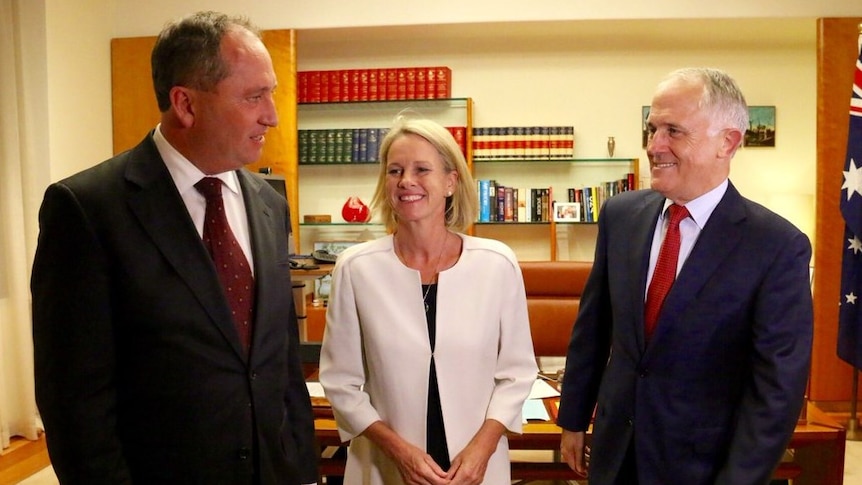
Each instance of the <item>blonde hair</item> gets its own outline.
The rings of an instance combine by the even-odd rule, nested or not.
[[[386,193],[387,166],[389,149],[394,141],[409,134],[420,136],[431,144],[440,155],[446,172],[456,172],[459,178],[452,196],[447,199],[445,215],[445,227],[463,233],[475,220],[478,213],[478,196],[474,180],[468,168],[463,152],[448,129],[433,121],[427,119],[411,118],[400,114],[381,142],[379,155],[380,167],[377,185],[371,204],[372,209],[378,213],[388,232],[394,232],[398,224],[397,215],[393,210]]]

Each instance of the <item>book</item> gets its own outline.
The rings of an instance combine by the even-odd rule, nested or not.
[[[366,71],[368,82],[367,80],[368,86],[367,88],[368,92],[368,101],[376,101],[380,100],[380,69],[367,69]]]
[[[436,77],[435,82],[435,98],[439,99],[451,98],[451,69],[444,66],[438,66],[434,68]]]
[[[355,161],[361,163],[365,163],[369,162],[368,145],[368,138],[369,128],[360,128],[358,131],[358,138],[356,142],[358,146],[358,153],[357,157]]]
[[[504,222],[506,213],[505,202],[505,191],[506,187],[502,185],[498,185],[496,188],[496,195],[495,199],[496,211],[496,216],[495,220],[498,222]]]
[[[491,181],[488,179],[479,179],[478,182],[479,215],[478,222],[490,222],[490,217],[491,213],[490,206],[490,191]]]
[[[380,129],[371,128],[367,130],[367,149],[366,147],[367,155],[367,162],[375,162],[379,160],[379,155]]]

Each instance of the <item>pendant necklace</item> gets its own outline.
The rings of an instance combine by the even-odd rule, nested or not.
[[[439,265],[443,254],[445,249],[446,243],[448,239],[448,230],[444,236],[444,241],[441,246],[441,250],[436,261],[434,269],[434,275],[431,281],[428,285],[423,296],[423,300],[425,312],[428,313],[429,309],[429,304],[427,298],[432,286],[437,280],[439,273]]]
[[[441,246],[441,249],[434,266],[434,274],[432,278],[430,283],[425,290],[423,297],[424,308],[426,313],[428,312],[430,307],[427,298],[430,292],[431,287],[437,279],[439,274],[439,266],[442,259],[442,256],[445,251],[446,244],[448,240],[448,229],[444,236],[444,240]],[[400,252],[395,244],[396,253]]]

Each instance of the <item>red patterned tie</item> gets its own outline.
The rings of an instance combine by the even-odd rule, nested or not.
[[[675,279],[676,275],[680,245],[680,236],[679,225],[681,221],[689,216],[688,210],[683,206],[672,204],[669,208],[669,222],[665,237],[661,247],[653,276],[647,294],[645,309],[645,335],[648,340],[654,331],[662,305]]]
[[[221,283],[233,314],[235,326],[244,349],[248,352],[253,317],[254,280],[248,262],[227,221],[222,195],[222,181],[214,177],[206,177],[195,184],[196,189],[206,197],[206,208],[203,233],[203,241],[213,260]]]

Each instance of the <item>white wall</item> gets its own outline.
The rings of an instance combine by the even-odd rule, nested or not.
[[[111,106],[110,40],[112,36],[113,0],[45,0],[46,8],[48,94],[48,118],[47,135],[50,139],[51,179],[57,180],[88,167],[110,156],[112,147]]]
[[[673,19],[700,18],[799,17],[858,16],[862,11],[859,0],[725,0],[721,2],[702,2],[686,0],[655,0],[648,2],[633,0],[532,0],[438,0],[433,2],[414,0],[365,0],[358,2],[339,0],[263,0],[241,4],[233,0],[152,0],[145,2],[134,0],[113,0],[117,7],[114,25],[116,36],[148,35],[159,30],[167,19],[198,10],[207,9],[246,14],[264,28],[319,28],[392,25],[408,25],[549,20],[598,19]]]
[[[645,157],[640,147],[640,105],[649,103],[652,90],[662,73],[683,65],[712,65],[730,70],[741,84],[750,103],[777,106],[778,146],[774,149],[745,149],[735,159],[732,178],[742,192],[788,217],[813,238],[813,210],[815,138],[815,17],[862,15],[862,4],[856,0],[806,0],[758,2],[730,0],[717,4],[665,1],[573,2],[569,0],[530,2],[494,1],[470,2],[443,0],[434,3],[373,0],[363,2],[276,0],[256,1],[243,6],[229,0],[153,0],[143,3],[131,0],[80,0],[76,2],[45,0],[47,9],[51,176],[55,180],[111,156],[109,39],[115,37],[156,34],[167,20],[202,8],[245,14],[263,28],[302,28],[299,35],[300,69],[440,63],[453,67],[453,89],[456,96],[471,96],[476,100],[475,125],[573,124],[576,128],[578,157],[602,154],[607,135],[617,136],[617,156]],[[624,21],[628,18],[692,19],[712,17],[725,20],[688,20]],[[339,26],[396,25],[385,28],[330,29]]]

